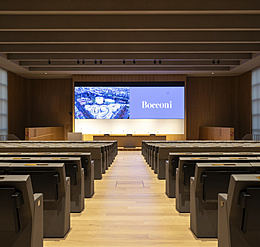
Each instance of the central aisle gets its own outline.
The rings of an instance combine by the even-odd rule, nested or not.
[[[44,247],[62,246],[66,247],[105,246],[118,246],[122,247],[129,246],[148,246],[195,247],[216,247],[217,243],[216,239],[197,240],[189,230],[189,214],[179,214],[175,209],[175,199],[169,199],[165,194],[165,181],[160,181],[149,167],[139,151],[121,151],[110,168],[100,181],[95,181],[95,194],[93,198],[89,199],[85,199],[85,210],[80,214],[71,214],[71,231],[64,240],[44,240]]]

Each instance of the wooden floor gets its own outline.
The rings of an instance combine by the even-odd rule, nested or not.
[[[95,194],[93,198],[89,199],[85,199],[85,210],[80,214],[71,214],[71,230],[65,239],[45,239],[44,243],[44,247],[55,247],[59,246],[70,247],[103,246],[118,246],[122,247],[133,246],[156,246],[160,247],[164,246],[179,247],[217,247],[217,239],[209,239],[197,240],[189,229],[189,214],[179,214],[175,209],[175,199],[169,199],[165,194],[165,181],[159,181],[156,176],[148,166],[141,155],[141,151],[120,151],[112,166],[100,181],[95,181]]]

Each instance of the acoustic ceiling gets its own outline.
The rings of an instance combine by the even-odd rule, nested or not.
[[[252,69],[260,65],[260,0],[238,0],[199,1],[189,0],[182,1],[168,0],[133,0],[129,1],[121,0],[48,0],[42,1],[24,0],[26,1],[14,0],[10,1],[1,1],[0,12],[0,66],[28,78],[33,77],[41,77],[47,74],[53,77],[70,77],[74,74],[137,74],[170,74],[174,73],[191,75],[237,75]]]

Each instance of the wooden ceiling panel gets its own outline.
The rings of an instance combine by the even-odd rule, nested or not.
[[[258,56],[260,52],[260,0],[239,1],[235,0],[203,1],[188,0],[184,1],[160,0],[135,0],[131,1],[119,0],[108,1],[104,0],[65,0],[39,2],[30,0],[22,1],[15,0],[1,2],[0,15],[0,66],[14,71],[23,71],[23,77],[49,73],[54,75],[97,73],[180,73],[192,75],[192,73],[209,75],[213,71],[217,75],[230,75],[242,73],[249,69],[260,66]]]

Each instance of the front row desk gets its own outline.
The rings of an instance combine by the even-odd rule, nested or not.
[[[91,154],[79,152],[57,153],[19,153],[15,152],[9,153],[0,153],[0,218],[1,216],[0,230],[1,246],[24,247],[43,247],[43,237],[48,238],[63,238],[68,232],[70,228],[70,212],[81,212],[84,208],[84,197],[92,197],[94,193],[94,163],[91,159]],[[112,162],[113,158],[107,154],[106,157],[106,162]]]

